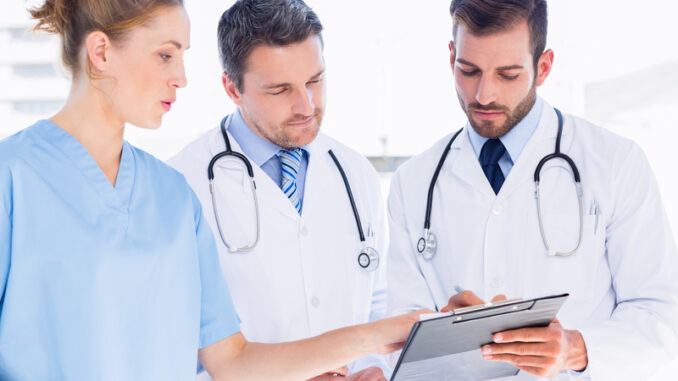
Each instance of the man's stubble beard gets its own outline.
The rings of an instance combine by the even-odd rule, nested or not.
[[[323,115],[323,109],[316,108],[313,117],[315,121],[316,127],[312,137],[310,141],[299,144],[292,139],[289,135],[285,133],[285,127],[288,123],[305,119],[304,117],[295,116],[294,118],[286,121],[277,129],[275,134],[271,135],[256,122],[253,121],[254,128],[267,140],[275,144],[284,149],[288,149],[297,148],[311,143],[317,136],[321,127]]]
[[[496,105],[493,103],[483,106],[478,103],[471,103],[468,108],[464,103],[462,96],[457,92],[458,98],[461,106],[467,117],[470,124],[479,135],[490,139],[499,138],[505,135],[527,115],[532,108],[536,101],[536,77],[532,86],[528,93],[515,108],[512,113],[508,114],[508,107],[501,105]],[[484,121],[478,124],[473,120],[471,113],[473,109],[484,110],[498,110],[503,112],[507,117],[506,121],[498,128],[493,128],[494,121]]]

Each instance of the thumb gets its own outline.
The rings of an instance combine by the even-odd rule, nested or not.
[[[501,294],[494,296],[491,301],[492,303],[499,301],[507,300],[507,297],[505,295]]]

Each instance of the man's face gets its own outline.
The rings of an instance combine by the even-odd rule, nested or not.
[[[237,89],[227,76],[224,77],[224,85],[228,94],[239,107],[247,124],[259,136],[283,148],[301,147],[312,142],[317,135],[323,116],[325,89],[325,69],[321,41],[318,36],[312,35],[302,42],[285,46],[273,46],[261,45],[252,50],[247,60],[241,91]]]
[[[548,74],[553,56],[551,51],[545,52],[539,60],[536,76],[531,52],[529,31],[527,22],[523,22],[507,30],[484,36],[473,35],[462,23],[458,26],[455,42],[450,42],[451,58],[457,93],[462,108],[466,114],[471,125],[479,135],[489,138],[499,138],[512,129],[530,110],[536,100],[536,87],[542,84]]]

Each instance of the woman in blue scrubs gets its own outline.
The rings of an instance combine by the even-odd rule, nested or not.
[[[122,140],[126,123],[149,129],[160,127],[162,116],[171,109],[178,89],[186,85],[182,55],[189,45],[189,22],[181,0],[46,0],[42,6],[31,11],[40,28],[61,35],[63,62],[72,74],[72,86],[65,106],[49,120],[43,120],[0,142],[0,380],[194,380],[197,356],[214,379],[305,379],[340,366],[368,353],[392,351],[401,345],[418,313],[334,331],[308,340],[282,344],[249,344],[239,332],[239,322],[218,264],[215,244],[199,203],[182,176],[157,159]]]

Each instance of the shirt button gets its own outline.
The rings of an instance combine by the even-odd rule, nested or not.
[[[313,297],[311,300],[311,302],[312,306],[316,308],[318,307],[320,302],[318,297]]]
[[[495,205],[492,210],[492,213],[495,215],[501,215],[504,211],[504,207],[501,205]]]
[[[307,236],[308,234],[308,230],[306,226],[303,226],[301,229],[301,233],[303,236]]]

